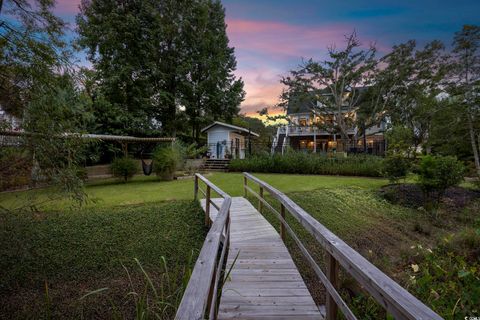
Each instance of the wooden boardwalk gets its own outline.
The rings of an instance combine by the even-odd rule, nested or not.
[[[227,263],[227,270],[229,270],[238,253],[238,257],[229,276],[224,285],[219,308],[218,319],[324,319],[313,300],[292,259],[280,236],[270,223],[256,210],[249,201],[242,197],[233,197],[230,212],[230,245]],[[211,220],[215,220],[217,210],[211,205],[210,212]],[[211,199],[220,207],[223,199]],[[201,200],[202,206],[205,210],[205,200]]]

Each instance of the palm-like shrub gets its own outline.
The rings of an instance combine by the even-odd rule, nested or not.
[[[183,163],[183,154],[181,148],[177,145],[172,145],[174,146],[163,147],[156,149],[153,156],[154,166],[154,170],[157,175],[158,176],[165,180],[173,180],[174,174],[176,170],[180,168]]]
[[[126,157],[122,158],[117,158],[111,163],[110,168],[111,172],[114,177],[121,179],[125,182],[126,182],[131,178],[137,173],[139,169],[138,164],[134,159]]]

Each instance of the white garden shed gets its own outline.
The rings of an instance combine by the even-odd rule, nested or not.
[[[245,158],[246,151],[251,140],[259,136],[258,134],[248,129],[241,127],[217,121],[202,129],[202,133],[207,133],[207,141],[209,148],[210,159],[229,159],[236,158],[241,159]]]

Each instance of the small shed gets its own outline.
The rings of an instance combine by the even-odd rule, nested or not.
[[[202,133],[207,133],[207,141],[209,149],[209,154],[211,159],[244,159],[248,146],[252,139],[258,137],[258,134],[248,129],[241,127],[217,121],[202,129]]]

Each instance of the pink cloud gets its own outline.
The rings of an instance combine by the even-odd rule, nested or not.
[[[350,34],[354,29],[353,25],[343,24],[334,24],[318,26],[309,26],[297,25],[274,21],[263,21],[227,18],[227,30],[231,45],[235,47],[238,64],[237,75],[242,77],[245,83],[246,98],[242,105],[242,111],[249,115],[255,115],[255,112],[265,107],[269,107],[271,113],[277,113],[281,111],[271,108],[277,103],[283,87],[279,82],[282,75],[286,74],[290,69],[294,68],[301,62],[301,58],[308,58],[321,59],[325,57],[329,46],[334,45],[342,47],[345,35]],[[359,32],[363,45],[367,46],[373,41],[361,36],[361,32]]]
[[[57,0],[56,2],[55,11],[59,14],[75,14],[79,12],[79,7],[81,0]]]

